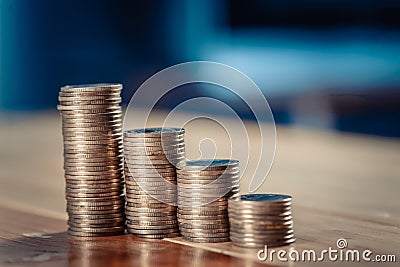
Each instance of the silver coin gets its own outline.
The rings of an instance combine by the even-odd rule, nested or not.
[[[125,212],[127,218],[132,218],[132,217],[136,218],[139,216],[146,217],[144,218],[155,217],[161,217],[170,215],[174,215],[176,213],[172,211],[148,212],[138,212],[127,210],[126,213]]]
[[[87,153],[87,151],[83,152],[85,153],[78,152],[78,153],[71,154],[73,153],[64,153],[64,158],[72,159],[89,158],[99,158],[106,157],[121,156],[122,155],[122,151],[117,151],[103,152]]]
[[[71,193],[105,193],[117,191],[123,191],[124,187],[120,185],[119,185],[115,187],[96,188],[92,187],[82,187],[74,188],[66,187],[66,192]]]
[[[176,188],[174,188],[174,185],[168,186],[158,186],[154,187],[149,185],[145,185],[145,184],[140,186],[128,185],[126,186],[128,191],[130,191],[133,193],[137,192],[141,192],[143,191],[148,193],[149,194],[155,193],[156,194],[167,194],[171,193],[176,194]]]
[[[65,141],[67,141],[71,143],[79,142],[94,141],[102,141],[106,142],[117,143],[117,141],[120,145],[120,134],[116,131],[101,131],[96,133],[92,132],[62,132],[64,142]]]
[[[115,170],[99,171],[77,171],[65,170],[65,174],[67,175],[74,176],[72,175],[79,176],[84,176],[82,175],[89,176],[95,176],[106,175],[111,177],[113,175],[121,175],[122,178],[122,170],[118,169]]]
[[[228,242],[230,241],[229,237],[215,238],[211,237],[207,238],[198,238],[186,237],[184,236],[185,239],[192,242],[205,243],[213,243]]]
[[[206,233],[206,234],[217,233],[228,233],[228,235],[230,231],[229,226],[228,228],[210,229],[193,229],[181,228],[180,230],[181,232],[197,234]]]
[[[160,175],[164,175],[166,176],[171,175],[176,177],[176,173],[174,168],[170,166],[162,168],[157,168],[157,164],[156,166],[147,168],[147,166],[143,166],[139,168],[135,166],[127,166],[125,163],[125,167],[124,170],[129,172],[131,174],[136,177],[137,176],[152,177],[150,176],[159,177]]]
[[[78,197],[84,198],[88,198],[92,197],[94,198],[99,197],[103,197],[114,196],[119,195],[123,193],[122,189],[121,191],[113,191],[105,193],[78,193],[66,192],[65,195],[68,196],[75,197],[80,198]]]
[[[101,214],[97,215],[77,214],[69,214],[69,219],[74,220],[96,220],[111,219],[115,219],[119,218],[121,219],[125,219],[125,216],[122,214],[114,213],[110,213],[112,214]]]
[[[203,176],[199,177],[191,176],[184,176],[180,174],[176,176],[182,184],[189,184],[187,185],[194,184],[207,184],[211,183],[215,184],[222,183],[238,183],[240,180],[240,176],[237,174],[232,174],[217,176]]]
[[[175,203],[176,201],[176,197],[172,194],[161,195],[161,194],[156,196],[158,197],[154,199],[155,193],[154,196],[149,196],[136,194],[132,194],[128,192],[126,194],[126,198],[130,200],[128,201],[134,202],[143,201],[147,201],[150,203],[161,203],[159,202],[166,203]]]
[[[290,202],[292,198],[291,196],[278,194],[249,194],[245,195],[241,195],[240,197],[240,201],[245,202],[249,201],[256,203],[279,203]]]
[[[147,230],[166,229],[178,229],[178,227],[176,224],[172,224],[154,225],[142,225],[132,224],[128,219],[126,222],[127,227],[137,229]]]
[[[123,84],[115,83],[100,83],[96,84],[91,84],[71,85],[66,85],[60,88],[61,92],[69,92],[73,93],[80,92],[91,92],[96,93],[106,91],[121,91],[123,86],[121,85]]]
[[[167,186],[172,186],[172,185],[176,186],[176,178],[173,176],[169,176],[149,177],[143,177],[137,176],[133,177],[128,174],[126,174],[126,184],[139,185],[146,185],[163,186],[167,184],[169,185]]]
[[[290,210],[289,211],[273,213],[271,212],[262,214],[238,213],[229,210],[229,214],[234,218],[239,219],[260,220],[269,220],[270,218],[274,218],[279,217],[279,218],[287,216],[292,214]]]
[[[141,225],[148,226],[167,225],[177,225],[177,218],[172,216],[171,217],[145,216],[137,217],[139,216],[127,216],[127,220],[129,220],[131,226],[132,225]]]
[[[232,204],[228,199],[230,213],[231,212],[240,215],[248,215],[246,214],[253,215],[257,215],[282,213],[286,212],[291,211],[291,207],[290,205],[280,206],[270,206],[260,207],[244,206]]]
[[[200,226],[207,225],[218,225],[229,224],[228,218],[227,217],[218,219],[214,219],[213,221],[208,220],[204,220],[200,218],[196,217],[190,219],[186,219],[179,217],[181,218],[178,218],[179,223],[195,226],[202,225]]]
[[[149,176],[151,177],[132,176],[129,174],[125,174],[126,178],[128,184],[136,186],[140,185],[140,186],[144,185],[155,186],[167,186],[165,185],[177,187],[176,186],[176,177],[170,175],[154,177]]]
[[[259,225],[266,224],[266,225],[271,224],[275,224],[284,223],[290,221],[292,221],[293,217],[290,215],[280,217],[278,216],[265,216],[263,221],[261,221],[258,219],[252,219],[239,217],[235,217],[231,215],[230,218],[232,223],[237,223],[237,224],[241,223],[242,224],[255,224]]]
[[[229,238],[229,232],[212,233],[206,232],[189,232],[182,230],[180,231],[183,237],[196,238]]]
[[[103,98],[118,97],[120,96],[121,90],[107,90],[92,92],[84,91],[66,92],[61,90],[59,93],[59,97],[68,98],[75,98],[96,97]]]
[[[139,226],[137,227],[144,226],[149,227],[166,226],[168,225],[177,227],[178,224],[176,219],[175,219],[168,221],[148,221],[141,219],[143,220],[133,220],[129,218],[126,219],[127,224],[132,225]]]
[[[138,158],[133,158],[128,155],[125,155],[125,159],[127,163],[128,164],[132,166],[133,165],[147,165],[151,166],[156,165],[168,165],[175,164],[175,163],[184,158],[184,156],[176,156],[166,157],[152,158],[148,157]]]
[[[135,212],[140,213],[168,213],[173,212],[175,215],[176,211],[176,207],[172,206],[164,207],[150,207],[152,206],[144,207],[136,207],[129,205],[128,205],[125,207],[127,211]]]
[[[91,132],[91,128],[92,129],[96,127],[102,129],[99,131],[107,131],[111,129],[119,128],[122,124],[122,120],[118,119],[113,121],[91,121],[83,122],[76,120],[67,119],[63,119],[62,122],[62,131],[65,132],[73,132],[75,131],[80,132],[79,128],[80,129],[86,129],[86,130],[82,132],[87,132],[87,131]],[[122,139],[121,142],[123,143]]]
[[[223,213],[221,212],[226,212],[226,210],[222,209],[218,209],[220,210],[209,210],[211,211],[206,210],[198,211],[199,210],[190,211],[186,211],[178,210],[178,215],[181,216],[213,216],[219,214]]]
[[[266,238],[272,238],[289,235],[290,234],[294,234],[294,232],[293,228],[279,229],[260,231],[261,230],[255,231],[250,231],[246,229],[240,229],[232,228],[232,226],[230,230],[232,235],[237,236],[250,237],[261,238],[265,239]]]
[[[72,125],[76,124],[79,125],[83,124],[88,124],[88,126],[94,125],[98,125],[118,124],[122,123],[122,114],[117,114],[119,115],[105,116],[95,117],[91,118],[85,117],[62,117],[62,125],[67,125],[71,124]],[[122,138],[121,136],[121,140],[123,140]]]
[[[207,215],[192,215],[194,214],[189,215],[179,214],[177,215],[178,219],[189,220],[213,220],[228,219],[228,215],[226,212],[225,214],[221,212],[221,214]]]
[[[114,227],[125,226],[124,221],[118,222],[111,222],[98,224],[94,223],[83,223],[77,222],[69,221],[66,223],[70,226],[68,227],[73,227],[77,229],[79,228],[82,229],[82,228],[87,229],[96,229],[103,228]]]
[[[139,229],[131,228],[129,225],[127,231],[132,234],[145,235],[153,235],[157,234],[164,235],[172,233],[177,233],[177,229],[176,228],[164,229],[147,230],[143,229]]]
[[[121,107],[117,104],[113,103],[109,104],[89,105],[57,105],[57,109],[60,111],[85,111],[83,110],[93,113],[102,113],[107,111],[111,111],[119,109]]]
[[[179,176],[183,179],[189,179],[192,177],[196,179],[210,179],[209,177],[213,178],[213,176],[215,176],[219,177],[225,175],[239,175],[239,168],[238,168],[231,169],[219,170],[213,170],[193,171],[189,171],[177,169],[176,171]]]
[[[70,229],[68,229],[68,234],[73,236],[84,237],[93,237],[104,236],[119,235],[124,233],[125,229],[117,231],[111,232],[91,232],[77,231]]]
[[[158,165],[167,166],[171,166],[172,163],[173,165],[173,162],[178,161],[184,159],[184,157],[169,159],[154,159],[140,160],[129,158],[129,156],[125,156],[126,161],[128,162],[128,166],[133,166],[135,165],[140,166],[144,165],[153,166]]]
[[[123,167],[122,163],[117,163],[115,164],[103,164],[99,166],[90,166],[83,164],[76,164],[64,165],[64,170],[70,172],[101,172],[106,171],[104,172],[111,171],[117,171],[121,172]]]
[[[162,128],[150,128],[138,129],[128,130],[124,131],[124,134],[131,136],[146,137],[150,137],[162,135],[165,136],[171,135],[173,136],[179,134],[184,134],[185,130],[182,128],[169,128],[166,127]]]
[[[183,143],[184,141],[184,135],[166,136],[143,137],[132,137],[124,133],[123,136],[124,136],[124,140],[127,144],[132,143],[160,143],[158,142],[164,143],[168,143],[172,142],[172,143],[176,142]]]
[[[115,127],[103,127],[73,128],[62,128],[62,135],[67,138],[69,137],[93,135],[98,135],[96,136],[103,135],[108,135],[116,133],[120,133],[121,128],[117,126]]]
[[[165,203],[143,203],[141,202],[137,203],[128,201],[126,204],[126,208],[127,206],[129,210],[129,207],[136,208],[144,208],[161,209],[170,207],[171,206]]]
[[[123,162],[123,158],[122,155],[118,155],[118,156],[109,157],[91,158],[64,158],[64,161],[68,163],[85,164],[95,163],[104,164],[108,163],[108,162],[113,164],[115,163],[120,164],[118,163]]]
[[[285,225],[265,225],[259,226],[257,225],[245,226],[234,224],[230,224],[231,228],[231,230],[240,233],[244,232],[247,233],[269,232],[278,231],[284,231],[289,230],[294,228],[293,222],[289,224]]]
[[[66,120],[76,121],[74,120],[79,121],[79,120],[91,122],[96,121],[106,121],[111,119],[114,120],[114,118],[119,119],[117,118],[122,118],[122,111],[120,108],[115,110],[99,113],[88,113],[87,111],[83,112],[77,111],[62,111],[60,112],[62,121],[68,121]],[[122,137],[122,132],[121,135]]]
[[[110,182],[113,181],[117,180],[121,181],[123,180],[123,176],[122,173],[116,173],[118,174],[110,175],[94,175],[90,176],[84,175],[67,175],[69,174],[64,175],[66,181],[71,182],[71,183],[75,181],[76,183],[84,181],[86,181],[89,183],[94,183],[98,181],[98,183],[104,183],[110,181]]]
[[[126,202],[122,199],[120,200],[109,201],[95,202],[69,202],[68,205],[70,207],[91,207],[107,205],[122,205]]]
[[[122,101],[121,97],[108,98],[98,99],[79,99],[75,98],[67,99],[64,97],[59,97],[58,99],[60,104],[64,106],[71,106],[90,105],[109,105],[118,104]]]
[[[70,226],[69,229],[71,229],[72,231],[91,232],[91,233],[98,232],[96,233],[116,232],[120,231],[125,230],[125,226],[123,225],[119,226],[107,227],[98,227],[94,228],[90,227],[74,227]]]
[[[106,109],[102,108],[96,109],[92,109],[72,110],[64,110],[60,111],[60,113],[63,118],[74,117],[84,117],[88,118],[92,116],[100,115],[105,114],[117,114],[121,111],[121,107],[117,105],[114,107],[110,107]]]
[[[89,94],[84,95],[80,94],[73,94],[69,93],[69,94],[64,92],[60,92],[58,98],[58,99],[60,102],[65,101],[73,101],[92,100],[122,100],[118,93],[112,94],[106,94],[100,95],[102,94],[97,95]]]
[[[79,208],[70,207],[66,209],[66,210],[69,215],[69,216],[86,215],[90,216],[95,215],[96,215],[117,214],[121,216],[123,213],[124,215],[124,207],[122,206],[116,206],[116,207],[108,209],[100,210],[88,210],[85,208],[77,207]]]
[[[239,165],[239,161],[235,160],[214,159],[210,159],[212,160],[197,160],[189,161],[189,160],[181,162],[177,167],[182,170],[201,170],[205,169],[210,170],[218,170],[225,169],[229,167],[236,167]]]
[[[127,187],[127,190],[131,191],[132,193],[144,191],[148,193],[151,192],[158,192],[162,193],[164,190],[164,193],[171,193],[176,194],[176,189],[173,184],[164,186],[153,186],[144,184],[140,185],[135,185],[129,184],[125,187]]]
[[[123,144],[127,152],[132,152],[130,153],[134,154],[139,151],[140,152],[147,151],[147,150],[160,152],[167,151],[177,151],[175,152],[181,151],[185,149],[185,144],[182,142],[152,142],[138,143],[126,142],[126,140],[124,140]]]

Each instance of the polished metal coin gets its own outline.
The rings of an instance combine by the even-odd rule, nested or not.
[[[185,132],[183,128],[167,128],[163,127],[165,128],[153,128],[137,129],[124,131],[124,134],[131,136],[146,137],[160,136],[160,135],[164,136],[168,136],[172,135],[173,136],[177,135],[182,134]]]
[[[206,237],[202,238],[198,237],[195,238],[183,236],[184,238],[185,239],[192,242],[205,243],[213,243],[228,242],[230,241],[229,237],[222,237],[218,238],[210,237]]]
[[[239,165],[239,161],[235,160],[229,160],[213,159],[211,160],[203,160],[183,161],[176,167],[179,169],[187,171],[209,170],[223,170],[229,167],[236,167]]]

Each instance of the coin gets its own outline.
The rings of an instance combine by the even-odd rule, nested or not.
[[[124,233],[125,229],[111,232],[93,232],[77,231],[70,228],[68,230],[68,234],[73,236],[86,237],[91,237],[104,236],[108,236],[122,234]],[[79,229],[78,227],[77,229]]]
[[[226,242],[230,241],[229,237],[195,237],[196,238],[192,237],[184,236],[183,234],[184,239],[185,239],[189,241],[201,243],[213,243]]]
[[[186,131],[182,128],[167,128],[163,127],[165,128],[150,128],[138,129],[128,130],[124,132],[126,135],[133,136],[151,137],[168,136],[172,135],[172,136],[185,134],[183,133]]]
[[[70,227],[68,232],[72,235],[85,236],[92,236],[118,234],[123,233],[124,229],[124,186],[122,147],[122,112],[119,104],[121,100],[120,93],[122,89],[122,84],[91,84],[87,85],[63,86],[59,93],[60,106],[58,105],[62,119],[62,132],[64,144],[64,163],[66,186],[67,209]]]
[[[293,220],[291,210],[291,196],[279,194],[249,194],[229,199],[229,220],[231,228],[230,233],[231,240],[235,245],[243,247],[257,247],[265,245],[272,246],[281,246],[289,244],[295,241],[293,226]]]
[[[237,160],[214,159],[213,159],[211,160],[203,160],[185,161],[181,162],[177,167],[179,169],[187,171],[192,171],[205,170],[203,169],[210,170],[224,170],[230,167],[237,167],[239,163]]]
[[[125,170],[127,179],[126,186],[126,211],[128,232],[141,237],[164,238],[166,229],[170,232],[178,233],[178,224],[176,214],[176,207],[165,203],[176,203],[176,173],[174,163],[184,159],[184,130],[179,128],[150,128],[148,129],[124,130],[123,141],[125,157]],[[151,232],[146,234],[142,230],[151,230]]]

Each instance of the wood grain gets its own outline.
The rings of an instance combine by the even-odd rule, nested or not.
[[[195,248],[161,240],[154,240],[138,238],[129,234],[109,237],[83,238],[71,237],[65,232],[66,222],[62,220],[26,212],[0,205],[1,216],[0,223],[1,227],[0,236],[0,266],[253,266],[262,265],[252,260],[242,259],[212,252],[199,248]]]
[[[395,254],[400,258],[400,211],[399,207],[400,199],[400,144],[398,140],[342,133],[314,131],[299,128],[277,127],[277,148],[275,162],[268,178],[258,192],[279,192],[293,195],[294,222],[297,239],[295,245],[283,249],[312,249],[319,250],[335,247],[337,238],[346,238],[350,248],[369,249],[378,254]],[[60,233],[55,235],[55,252],[61,251],[60,262],[76,265],[86,264],[78,261],[89,258],[94,254],[101,258],[107,248],[103,245],[93,245],[89,250],[88,256],[68,257],[68,240],[64,233],[65,229],[65,220],[64,184],[62,166],[62,141],[59,117],[55,112],[24,116],[24,120],[0,126],[0,166],[1,172],[0,201],[7,204],[9,214],[23,206],[28,211],[5,221],[1,210],[1,226],[4,248],[14,248],[3,251],[1,264],[19,250],[27,248],[28,256],[37,255],[41,259],[41,247],[30,238],[21,237],[21,232]],[[171,253],[175,258],[182,253],[187,257],[205,259],[201,254],[211,250],[216,255],[230,255],[226,261],[233,265],[241,266],[256,263],[256,250],[241,249],[229,243],[217,244],[199,244],[188,242],[180,238],[176,238],[153,243],[149,246],[163,244],[177,250]],[[226,135],[222,134],[220,129],[215,129],[206,122],[200,122],[186,126],[186,143],[188,155],[193,158],[199,155],[198,141],[206,137],[212,137],[217,144],[225,144]],[[117,242],[112,238],[110,249],[119,255],[118,247],[126,252],[134,249],[135,238],[128,236]],[[256,147],[260,145],[260,139],[257,135],[257,124],[246,122],[251,145]],[[159,111],[151,119],[149,126],[159,126],[166,115]],[[241,183],[241,191],[245,193],[251,177],[244,171]],[[227,157],[230,151],[227,146],[218,146],[217,157]],[[172,259],[164,265],[172,264],[186,266],[187,261]],[[52,219],[34,219],[38,211],[45,211],[44,217]],[[254,168],[256,164],[255,157],[251,157],[247,168]],[[127,127],[138,127],[134,121],[129,121]],[[339,263],[324,262],[324,265],[344,265]],[[244,262],[235,262],[234,258],[248,259]],[[296,263],[295,266],[308,266],[310,263]],[[137,240],[142,246],[146,247],[147,241]],[[136,259],[131,262],[141,265]],[[78,251],[84,249],[77,244]],[[22,261],[16,265],[27,265]],[[189,114],[182,114],[183,119]],[[227,121],[236,126],[234,121]],[[283,263],[273,262],[279,266]],[[50,241],[45,245],[52,246]],[[177,122],[181,115],[177,114]]]

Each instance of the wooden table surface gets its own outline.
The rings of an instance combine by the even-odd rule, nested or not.
[[[181,238],[158,240],[139,239],[129,235],[88,239],[68,238],[66,232],[61,126],[60,120],[56,112],[38,113],[0,121],[0,202],[0,266],[155,266],[251,266],[259,264],[309,266],[309,262],[286,263],[275,260],[262,262],[257,260],[257,249],[245,249],[236,247],[230,243],[212,244],[198,244],[185,241]],[[282,248],[301,251],[307,249],[321,250],[336,247],[336,240],[344,237],[348,243],[348,249],[371,250],[374,254],[395,255],[398,263],[400,255],[400,193],[400,144],[399,140],[286,127],[278,127],[276,158],[268,179],[258,191],[292,194],[296,240],[295,244]],[[217,144],[224,142],[225,136],[202,121],[187,126],[186,144],[189,157],[198,157],[198,140],[211,136]],[[326,260],[314,264],[323,266],[364,265],[364,262],[334,262]],[[254,123],[246,123],[252,145],[259,145]],[[159,125],[165,115],[160,112],[153,117],[150,125]],[[244,175],[241,182],[241,191],[245,193],[251,177]],[[217,157],[225,157],[229,151],[224,147],[218,147]],[[127,122],[128,127],[135,127],[135,122]],[[254,167],[255,163],[252,158],[248,168]],[[396,266],[396,263],[385,263],[389,266]],[[382,265],[375,262],[371,266]]]

